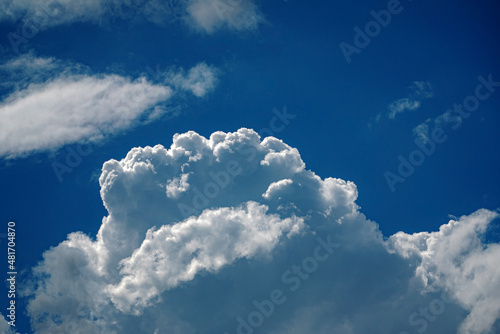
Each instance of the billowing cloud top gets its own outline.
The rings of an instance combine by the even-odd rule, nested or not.
[[[483,243],[481,236],[498,214],[484,209],[445,224],[436,232],[424,232],[411,235],[401,232],[387,238],[382,237],[377,224],[364,217],[356,203],[357,189],[354,183],[332,178],[323,179],[306,169],[298,151],[273,137],[262,139],[253,130],[241,129],[233,133],[215,132],[207,139],[194,132],[175,135],[169,149],[162,146],[134,148],[121,161],[111,160],[103,165],[100,181],[102,198],[109,215],[105,217],[95,240],[79,232],[69,234],[68,239],[45,253],[43,262],[35,268],[28,311],[35,333],[253,333],[258,331],[272,333],[455,333],[485,333],[499,329],[500,295],[500,273],[496,262],[500,255],[500,245]]]

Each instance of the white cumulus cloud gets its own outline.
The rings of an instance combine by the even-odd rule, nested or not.
[[[156,231],[149,229],[140,247],[128,258],[121,261],[121,272],[124,276],[117,285],[110,287],[111,298],[120,310],[129,310],[131,306],[143,307],[148,305],[149,300],[159,295],[165,290],[175,287],[182,281],[191,281],[201,271],[217,272],[221,267],[232,263],[239,258],[252,257],[261,253],[269,254],[278,242],[283,233],[290,236],[292,232],[298,232],[303,224],[302,219],[296,217],[280,219],[278,215],[266,215],[267,207],[253,202],[247,202],[244,207],[236,208],[223,208],[205,211],[198,217],[193,217],[173,226],[165,225]]]
[[[416,255],[421,261],[416,270],[417,275],[421,276],[429,289],[448,289],[453,291],[459,303],[470,312],[460,327],[460,333],[486,333],[500,316],[500,268],[495,264],[500,256],[500,244],[493,244],[485,245],[479,237],[486,232],[489,222],[498,216],[498,214],[487,210],[480,210],[475,213],[458,221],[453,220],[442,226],[438,232],[425,233],[410,235],[401,232],[391,237],[389,242],[393,244],[398,251],[406,256]]]
[[[103,165],[100,181],[102,200],[108,212],[94,240],[80,232],[71,233],[66,240],[44,253],[44,260],[33,270],[33,288],[27,292],[30,297],[28,311],[35,333],[247,333],[259,331],[276,334],[295,333],[406,333],[492,333],[499,330],[500,275],[496,261],[500,255],[500,244],[486,242],[483,237],[498,213],[483,209],[444,224],[439,231],[410,234],[400,232],[385,238],[377,224],[364,216],[356,202],[358,193],[355,183],[334,178],[322,178],[306,168],[298,150],[273,137],[261,138],[251,129],[241,129],[233,133],[215,132],[208,139],[192,131],[175,135],[169,149],[162,146],[134,148],[121,160],[110,160]]]

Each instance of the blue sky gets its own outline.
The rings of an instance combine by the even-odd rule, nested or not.
[[[498,255],[499,229],[495,216],[500,206],[498,167],[500,84],[498,3],[492,1],[440,3],[422,0],[313,3],[295,0],[281,1],[221,0],[133,1],[109,0],[51,1],[47,10],[41,1],[26,7],[23,1],[14,0],[0,5],[0,222],[16,221],[18,284],[16,332],[25,333],[63,333],[78,327],[84,332],[121,333],[138,317],[154,325],[132,328],[147,333],[236,333],[237,322],[231,308],[250,315],[252,302],[282,284],[279,277],[291,263],[300,262],[318,242],[310,235],[336,234],[340,248],[332,265],[329,261],[305,287],[262,326],[262,332],[279,333],[327,332],[361,333],[382,318],[388,327],[373,327],[373,333],[415,331],[424,326],[408,324],[412,311],[435,300],[435,292],[451,290],[457,297],[425,332],[493,333],[500,330],[498,298],[483,306],[481,293],[499,291],[500,276],[491,259]],[[133,270],[155,270],[141,267],[141,254],[149,259],[146,230],[156,226],[159,238],[174,225],[197,241],[197,221],[215,225],[200,244],[217,245],[226,226],[203,209],[223,217],[232,212],[250,235],[267,234],[268,245],[252,244],[247,234],[236,235],[234,242],[247,246],[218,264],[216,254],[208,252],[194,276],[179,278],[171,272],[141,284],[155,295],[148,299],[140,288],[125,282],[139,280]],[[192,189],[201,189],[211,180],[209,172],[219,173],[235,158],[243,169],[191,218],[164,210],[193,201]],[[204,144],[192,133],[180,136],[177,145],[193,156],[187,167],[162,168],[163,164],[181,166],[179,156],[170,161],[165,151],[131,151],[135,147],[162,145],[170,149],[174,135],[193,131],[209,140],[214,132],[234,133],[221,139],[231,150],[219,156],[213,140]],[[65,267],[91,266],[77,261],[65,247],[83,252],[90,259],[100,259],[90,275],[77,270],[90,284],[67,286],[68,291],[94,291],[92,297],[56,298],[68,292],[58,282]],[[262,153],[282,152],[282,157],[252,166],[254,161],[243,160],[245,144]],[[159,185],[175,187],[167,205],[148,188],[150,178],[160,177]],[[456,276],[479,265],[491,278],[490,283]],[[182,301],[181,294],[210,305],[216,301],[213,291],[224,297],[225,304],[216,310]],[[138,168],[122,174],[122,168],[149,160],[157,176],[147,176]],[[460,244],[451,231],[456,231],[468,246],[460,260],[445,258]],[[400,278],[389,293],[380,281],[387,280],[379,271],[393,272]],[[256,137],[240,128],[282,140],[288,148],[273,142],[255,143]],[[405,175],[400,173],[401,159],[424,158]],[[353,291],[368,290],[350,303],[342,289],[351,280]],[[112,253],[122,232],[132,247],[122,253]],[[59,310],[67,302],[84,304],[79,315]],[[389,304],[402,312],[390,318],[374,312]],[[269,207],[268,214],[248,205],[250,200]],[[359,45],[359,30],[370,35],[368,45]],[[493,310],[486,321],[477,317],[483,307]],[[252,229],[254,218],[266,222],[258,232]],[[76,242],[67,235],[79,231],[87,236]],[[465,104],[471,111],[453,112],[454,104]],[[168,247],[150,240],[169,259]],[[170,313],[164,325],[154,314]],[[390,13],[383,26],[371,22]],[[474,298],[462,292],[472,287],[478,290]],[[223,319],[206,329],[207,318]],[[357,49],[346,57],[342,44]],[[122,297],[136,293],[142,297],[134,301]],[[433,148],[429,154],[421,153],[420,145]],[[329,283],[328,274],[339,276],[337,283]],[[297,184],[312,192],[304,197]],[[2,311],[9,301],[2,292]],[[402,305],[391,304],[399,293]],[[171,311],[174,304],[183,311]],[[463,267],[450,266],[458,261]]]

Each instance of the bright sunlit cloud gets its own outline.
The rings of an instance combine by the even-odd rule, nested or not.
[[[415,330],[437,333],[450,332],[469,333],[490,331],[499,315],[500,301],[497,259],[500,255],[500,245],[484,243],[481,238],[498,213],[484,209],[444,224],[439,231],[408,234],[401,232],[384,239],[377,225],[362,214],[356,204],[357,188],[352,182],[331,178],[322,179],[306,168],[297,150],[272,137],[261,139],[253,130],[241,129],[234,133],[215,132],[207,139],[192,131],[176,135],[169,149],[162,146],[134,148],[121,161],[111,160],[104,164],[100,180],[102,198],[109,215],[105,217],[95,240],[80,232],[69,234],[68,239],[44,254],[44,259],[35,270],[35,279],[28,310],[37,333],[54,333],[77,328],[89,333],[109,333],[166,332],[174,328],[173,333],[238,333],[251,330],[264,320],[271,333],[301,333],[314,327],[318,333],[330,333],[332,329],[357,333],[376,332],[396,333]],[[419,308],[429,307],[433,321],[418,312]],[[255,312],[260,312],[263,320],[257,320]],[[176,184],[179,188],[173,197],[172,190]]]

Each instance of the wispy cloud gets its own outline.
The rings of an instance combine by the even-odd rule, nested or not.
[[[65,61],[52,57],[37,57],[33,51],[29,51],[16,57],[9,59],[4,63],[0,65],[0,74],[3,79],[0,86],[8,91],[26,89],[30,84],[41,83],[59,76],[68,76],[76,74],[91,74],[90,68],[81,64]]]
[[[418,141],[425,142],[429,140],[429,124],[430,124],[432,120],[431,119],[427,119],[426,121],[422,123],[417,126],[412,130]]]
[[[434,94],[432,86],[429,82],[425,81],[415,81],[408,88],[410,91],[407,97],[399,99],[389,104],[388,108],[389,108],[388,118],[395,119],[397,114],[418,109],[421,105],[421,100],[431,98]]]
[[[35,0],[28,2],[21,0],[13,0],[11,1],[4,1],[0,6],[0,20],[7,20],[16,21],[20,19],[36,25],[38,29],[45,29],[50,27],[78,22],[86,22],[100,24],[106,24],[115,18],[132,19],[143,19],[160,24],[168,22],[173,18],[178,11],[182,11],[185,6],[185,1],[136,0],[127,1],[123,0],[51,0],[47,1]]]
[[[182,68],[169,70],[157,76],[166,84],[170,85],[181,91],[187,91],[198,97],[203,97],[208,92],[214,89],[218,81],[217,77],[219,72],[215,68],[208,66],[204,63],[200,63],[186,72]]]
[[[412,92],[409,97],[425,99],[433,97],[434,93],[434,91],[432,85],[429,81],[414,81],[410,87],[409,88]]]
[[[16,84],[5,83],[14,90],[0,102],[0,156],[11,158],[25,155],[37,151],[56,149],[66,144],[85,141],[96,141],[143,123],[148,122],[169,111],[165,103],[173,96],[189,92],[201,98],[215,87],[217,70],[203,63],[199,64],[185,73],[181,68],[178,72],[169,72],[171,77],[165,76],[163,83],[153,84],[144,77],[134,79],[114,74],[93,74],[88,71],[79,71],[80,65],[67,66],[52,58],[38,58],[31,55],[24,55],[3,65],[0,69],[11,74],[7,75],[18,80]]]
[[[131,0],[51,0],[47,1],[37,0],[32,1],[13,0],[0,3],[0,21],[16,21],[20,19],[35,25],[36,29],[45,29],[51,27],[78,22],[84,22],[107,25],[114,19],[118,18],[133,21],[145,20],[161,25],[176,21],[186,22],[198,30],[211,33],[218,29],[224,28],[236,30],[243,30],[256,29],[264,20],[257,6],[253,0]]]
[[[394,119],[396,116],[398,114],[408,110],[415,110],[419,108],[420,106],[420,101],[412,100],[408,98],[403,98],[392,102],[389,106],[390,112],[387,116],[391,119]]]
[[[218,29],[225,27],[235,30],[252,30],[257,28],[260,23],[264,22],[264,18],[253,1],[249,0],[239,0],[235,1],[227,0],[189,0],[187,8],[188,20],[195,28],[200,29],[208,33],[211,33]]]
[[[447,109],[441,114],[433,118],[428,119],[414,128],[413,132],[419,141],[425,142],[430,139],[429,134],[433,131],[449,126],[452,130],[456,130],[460,128],[464,120],[470,117],[472,113],[476,111],[484,101],[490,98],[500,84],[500,82],[494,80],[491,73],[486,77],[478,76],[478,82],[473,93],[465,97],[461,103],[454,103],[453,106]]]

